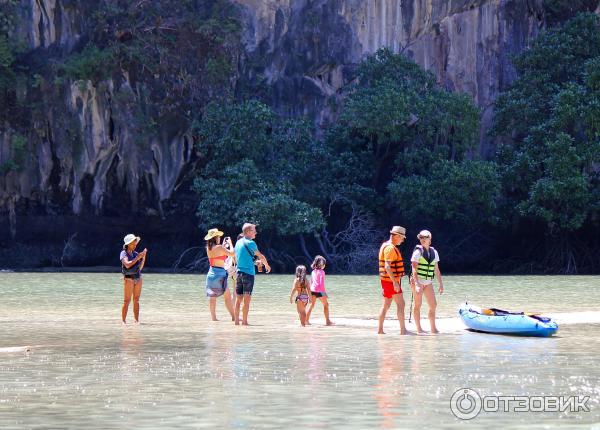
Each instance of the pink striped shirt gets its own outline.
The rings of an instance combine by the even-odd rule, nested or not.
[[[324,270],[320,269],[314,269],[311,274],[311,291],[316,292],[325,292],[325,274]]]

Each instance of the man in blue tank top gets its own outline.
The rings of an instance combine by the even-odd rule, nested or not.
[[[239,314],[242,301],[243,301],[242,320],[242,325],[248,325],[248,315],[252,292],[254,287],[255,267],[255,260],[258,259],[264,266],[267,273],[272,271],[265,256],[258,251],[258,247],[254,241],[257,233],[255,224],[245,223],[242,228],[243,237],[236,242],[235,248],[235,252],[237,264],[236,300],[235,311],[235,324],[239,326]]]

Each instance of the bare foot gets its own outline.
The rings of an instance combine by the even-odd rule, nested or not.
[[[239,320],[235,320],[235,325],[240,325],[240,324]]]
[[[311,323],[307,321],[306,324],[307,325],[311,325]]]
[[[417,330],[417,334],[427,334],[427,332],[421,329],[422,330]]]
[[[431,332],[433,334],[439,334],[440,332],[436,329],[432,329]]]
[[[140,325],[140,324],[139,320],[135,320],[134,323],[136,325]]]
[[[127,325],[126,321],[124,319],[122,322],[122,325]]]
[[[335,325],[333,322],[329,321],[327,321],[326,324],[326,326],[331,326]]]
[[[215,316],[214,318],[213,316],[212,321],[218,321],[218,320]]]
[[[385,332],[381,330],[380,331],[379,330],[377,334],[385,334]]]
[[[247,322],[242,322],[242,325],[247,326],[249,326],[249,323]]]
[[[400,331],[400,335],[407,335],[408,333],[406,329],[401,329]]]

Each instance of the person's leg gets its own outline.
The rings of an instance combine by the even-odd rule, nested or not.
[[[386,315],[387,312],[391,304],[392,300],[392,298],[384,297],[382,306],[380,312],[379,317],[378,334],[385,334],[383,330],[383,326]]]
[[[122,308],[122,322],[126,324],[126,317],[128,312],[128,308],[133,292],[133,280],[130,278],[124,278],[124,300]]]
[[[252,275],[244,274],[244,284],[242,289],[243,291],[243,300],[242,321],[242,325],[249,325],[248,320],[248,316],[250,305],[251,300],[251,296],[253,291],[255,277]]]
[[[235,312],[234,319],[235,325],[239,325],[240,324],[239,317],[240,312],[241,304],[243,300],[243,295],[236,295]]]
[[[239,314],[240,316],[240,308],[243,301],[243,294],[244,278],[242,273],[238,271],[236,281],[236,295],[235,312],[234,316],[235,326],[240,324]]]
[[[315,305],[317,297],[311,294],[310,293],[309,299],[310,297],[310,304],[306,312],[306,324],[309,325],[310,325],[309,319]]]
[[[209,309],[212,321],[217,321],[216,312],[216,297],[209,297]]]
[[[421,308],[422,304],[423,292],[423,285],[416,285],[415,289],[413,293],[414,294],[414,298],[413,315],[417,331],[417,333],[422,333],[424,332],[421,326],[420,313]]]
[[[230,294],[230,300],[232,304],[232,308],[234,306],[236,299],[236,292],[237,286],[236,277],[232,275],[229,279],[229,284],[231,285]]]
[[[428,314],[428,318],[430,322],[431,329],[431,333],[439,333],[436,326],[435,321],[435,315],[437,304],[433,285],[429,285],[425,289],[423,293],[425,296],[427,303],[429,307]]]
[[[233,305],[231,296],[228,290],[227,289],[224,293],[224,299],[225,305],[232,318],[232,321],[235,321],[235,317]]]
[[[394,295],[393,298],[396,304],[397,308],[397,316],[400,326],[400,334],[403,335],[407,333],[405,323],[405,301],[401,292]]]
[[[319,298],[321,299],[320,300],[323,305],[324,310],[324,314],[327,326],[333,325],[329,317],[329,308],[327,296],[323,296]]]
[[[133,306],[135,322],[139,324],[139,318],[140,306],[139,302],[141,294],[142,288],[142,278],[140,277],[139,279],[135,280],[133,288]]]
[[[306,316],[305,305],[302,301],[298,300],[296,301],[297,311],[299,316],[300,322],[302,326],[305,326],[306,322]]]
[[[248,316],[251,299],[251,294],[247,293],[244,293],[243,298],[243,314],[242,325],[249,325],[248,322]]]

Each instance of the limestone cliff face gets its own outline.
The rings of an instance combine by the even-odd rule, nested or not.
[[[245,44],[249,52],[268,58],[264,74],[274,89],[273,104],[283,112],[312,115],[324,123],[332,116],[323,100],[339,93],[351,77],[350,68],[365,56],[384,46],[405,54],[436,75],[440,84],[449,89],[470,94],[483,111],[480,152],[488,156],[491,148],[485,134],[490,124],[492,113],[492,104],[499,92],[514,79],[515,74],[510,62],[510,56],[523,50],[529,41],[538,34],[544,23],[542,0],[375,0],[371,1],[351,0],[291,1],[279,0],[236,0],[244,7],[249,24],[246,28]]]
[[[270,90],[272,105],[283,114],[312,116],[318,125],[326,123],[334,116],[327,99],[341,96],[345,87],[353,78],[353,68],[365,55],[385,46],[403,52],[436,75],[440,83],[450,89],[469,93],[483,110],[480,152],[488,155],[491,145],[484,136],[491,119],[493,99],[515,76],[508,57],[521,51],[543,26],[542,0],[235,0],[239,5],[243,22],[243,42],[246,52],[239,65],[239,73],[250,80],[263,79]],[[90,213],[103,214],[117,201],[126,202],[134,209],[162,212],[162,203],[171,197],[181,175],[193,156],[192,145],[186,131],[175,123],[164,127],[140,144],[135,111],[142,101],[138,86],[125,73],[117,79],[94,84],[89,81],[69,82],[61,88],[53,88],[50,82],[46,93],[52,100],[52,109],[37,116],[27,136],[27,159],[22,170],[0,175],[0,210],[9,212],[13,221],[18,204],[38,205],[51,212],[58,206],[75,214],[89,209]],[[68,52],[86,37],[86,16],[93,13],[95,2],[88,0],[22,0],[16,34],[34,56],[43,56],[53,51]],[[11,123],[0,126],[0,163],[10,155]]]

